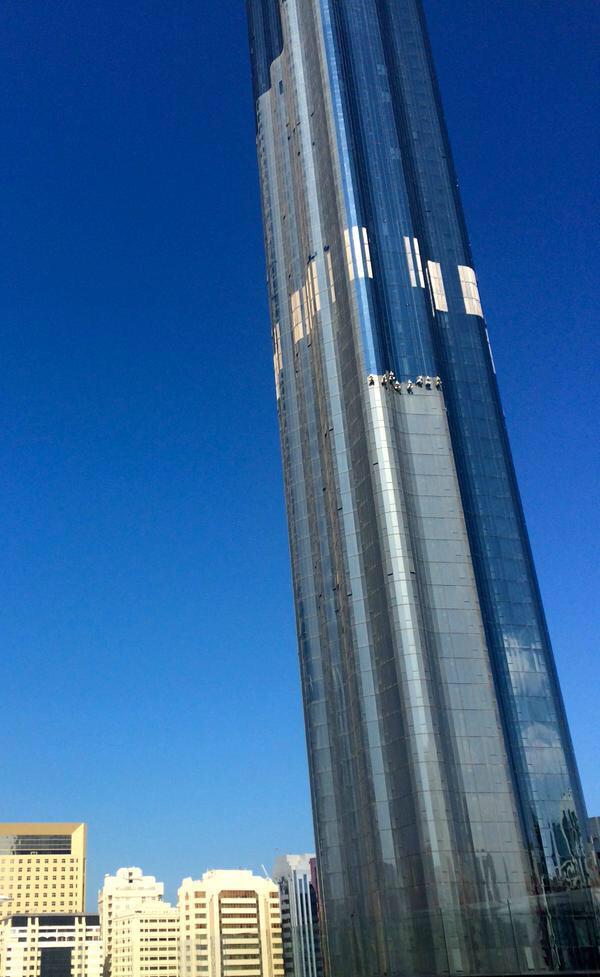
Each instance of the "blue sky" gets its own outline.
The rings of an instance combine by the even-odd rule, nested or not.
[[[0,499],[4,571],[0,579],[0,631],[3,650],[1,820],[86,820],[89,825],[89,904],[105,872],[133,863],[165,880],[172,897],[180,878],[217,866],[271,867],[276,850],[307,850],[312,839],[272,370],[244,13],[239,0],[27,0],[6,0],[0,13],[4,133],[0,249],[3,355]],[[600,813],[597,767],[598,655],[597,492],[598,488],[597,288],[593,283],[597,208],[593,192],[596,166],[594,30],[600,10],[593,0],[508,0],[495,4],[426,0],[433,45],[530,532],[590,813]]]

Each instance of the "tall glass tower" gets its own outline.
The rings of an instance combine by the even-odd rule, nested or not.
[[[275,367],[312,793],[331,977],[548,973],[600,968],[593,868],[586,814],[520,501],[420,0],[247,0]]]

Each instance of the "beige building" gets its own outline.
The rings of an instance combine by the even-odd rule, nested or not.
[[[103,957],[98,916],[86,914],[15,915],[0,922],[0,974],[4,977],[44,977],[48,975],[59,975],[63,977],[102,977],[102,965]]]
[[[85,905],[86,825],[81,823],[1,823],[0,828],[0,897],[0,918],[20,914],[59,913],[82,913]]]
[[[110,975],[113,949],[113,924],[116,916],[129,914],[136,910],[161,902],[164,894],[164,885],[152,876],[145,876],[140,867],[125,867],[117,870],[116,875],[106,875],[102,889],[98,892],[98,908],[100,916],[101,933],[105,956],[105,973]]]
[[[280,977],[284,976],[280,908],[278,887],[271,880],[255,876],[249,871],[209,871],[199,880],[185,879],[178,892],[181,923],[181,977]]]
[[[112,929],[111,977],[179,977],[179,950],[180,922],[178,909],[163,902],[156,901],[115,916]]]

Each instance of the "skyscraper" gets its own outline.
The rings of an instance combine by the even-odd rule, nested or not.
[[[542,973],[599,966],[587,818],[518,492],[420,0],[247,0],[275,369],[313,806],[332,977],[377,977],[381,975]]]

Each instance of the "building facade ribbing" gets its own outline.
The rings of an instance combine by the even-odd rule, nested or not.
[[[589,819],[590,832],[592,843],[594,853],[599,871],[600,871],[600,817],[596,816]]]
[[[316,857],[310,854],[298,855],[280,855],[276,860],[273,871],[273,878],[279,888],[281,908],[282,933],[285,977],[323,977],[323,968],[319,921],[319,905],[316,872]]]
[[[587,818],[522,510],[420,1],[411,0],[247,0],[274,356],[315,828],[332,977],[376,977],[380,975],[545,973],[599,967],[595,872],[589,844]]]

